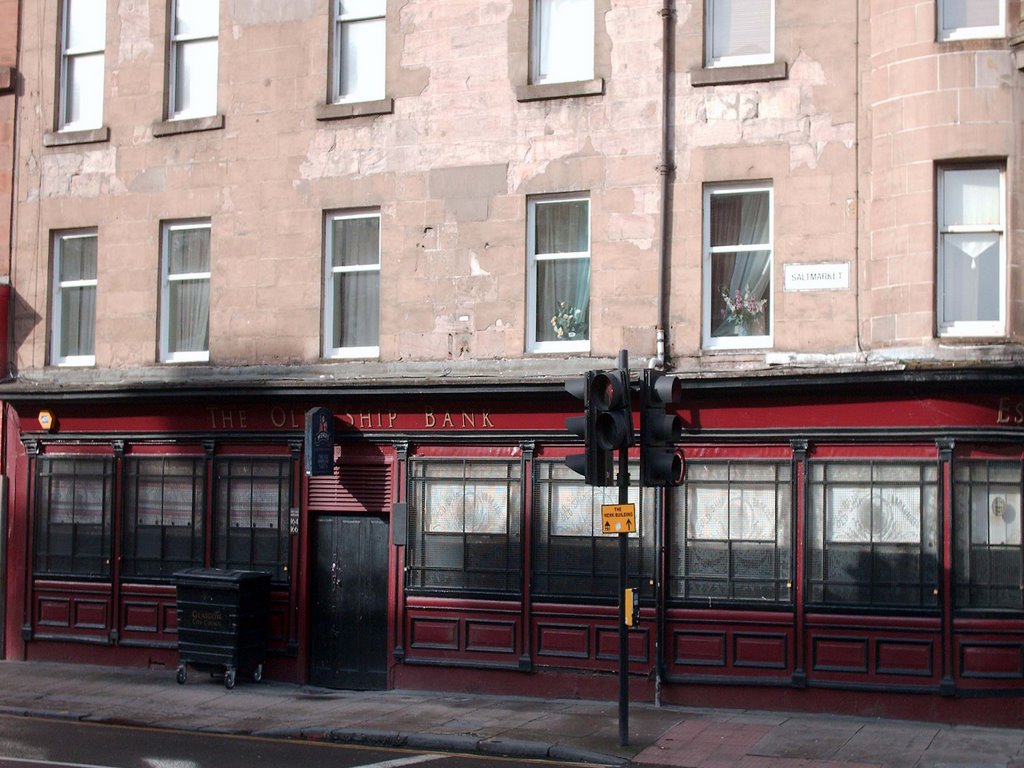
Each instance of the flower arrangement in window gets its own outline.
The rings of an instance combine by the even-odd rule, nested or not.
[[[560,301],[556,313],[550,321],[558,340],[574,339],[584,334],[586,326],[586,318],[583,309],[571,305],[564,301]]]
[[[724,304],[723,313],[725,322],[733,325],[738,335],[746,335],[751,328],[762,325],[767,299],[759,299],[746,288],[742,293],[737,289],[731,295],[723,289],[721,293]]]

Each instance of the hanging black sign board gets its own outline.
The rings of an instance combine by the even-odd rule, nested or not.
[[[309,476],[333,476],[334,464],[334,450],[335,434],[333,413],[327,408],[320,407],[311,409],[305,414],[305,473]]]

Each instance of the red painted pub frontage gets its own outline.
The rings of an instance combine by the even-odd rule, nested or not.
[[[44,391],[15,381],[4,394],[3,466],[7,484],[3,646],[4,658],[165,667],[172,682],[177,653],[174,573],[194,566],[269,571],[272,581],[267,678],[335,688],[412,688],[613,699],[617,690],[617,541],[600,533],[600,504],[616,501],[617,488],[593,489],[563,465],[565,455],[581,450],[564,425],[580,405],[556,382],[481,385],[465,381],[412,387],[221,385]],[[1020,725],[1024,687],[1024,591],[1021,527],[1024,462],[1024,395],[1020,369],[943,369],[793,375],[785,371],[740,379],[683,378],[685,483],[676,489],[632,488],[640,529],[629,537],[629,577],[641,600],[641,623],[628,634],[633,701],[851,712]],[[308,477],[304,470],[305,414],[312,408],[329,408],[335,429],[333,476]]]

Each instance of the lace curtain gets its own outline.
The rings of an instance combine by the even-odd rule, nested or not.
[[[190,352],[208,350],[210,253],[210,232],[208,227],[171,230],[169,234],[168,270],[170,315],[168,329],[168,347],[170,352]]]
[[[332,336],[332,344],[335,348],[370,347],[377,345],[379,336],[379,307],[380,277],[379,233],[380,221],[378,216],[336,219],[332,226],[332,283],[334,294],[334,310]]]
[[[711,292],[711,318],[712,336],[749,335],[766,335],[769,331],[767,320],[770,308],[771,259],[769,218],[770,210],[770,195],[768,189],[753,192],[712,194],[710,198]],[[738,298],[745,308],[738,312],[733,306]]]
[[[537,278],[536,324],[538,341],[583,341],[589,338],[590,269],[589,246],[589,200],[570,200],[538,203],[535,209],[535,247]]]

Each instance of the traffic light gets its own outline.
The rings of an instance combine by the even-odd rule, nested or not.
[[[665,375],[652,369],[645,369],[642,391],[641,430],[641,454],[640,458],[641,482],[642,486],[677,486],[683,482],[683,459],[674,447],[682,432],[681,420],[677,414],[666,412],[666,408],[682,399],[681,385],[678,378]]]
[[[590,387],[591,399],[591,409],[594,413],[594,441],[600,451],[612,451],[619,449],[626,449],[634,443],[628,372],[620,370],[594,372]]]
[[[614,450],[628,448],[634,441],[629,395],[628,374],[625,370],[610,371],[591,371],[581,378],[570,380],[565,383],[565,389],[572,395],[583,402],[584,415],[566,418],[566,429],[584,439],[586,449],[584,453],[566,456],[565,462],[568,467],[583,476],[586,484],[597,486],[614,485]]]
[[[585,452],[581,454],[570,454],[565,459],[565,463],[569,468],[583,476],[587,485],[605,485],[607,477],[611,475],[612,469],[609,453],[603,464],[598,462],[598,454],[593,443],[594,427],[593,421],[594,414],[592,406],[591,388],[595,372],[590,370],[583,377],[565,382],[565,389],[574,397],[582,401],[584,410],[583,415],[566,418],[566,429],[584,439]]]

